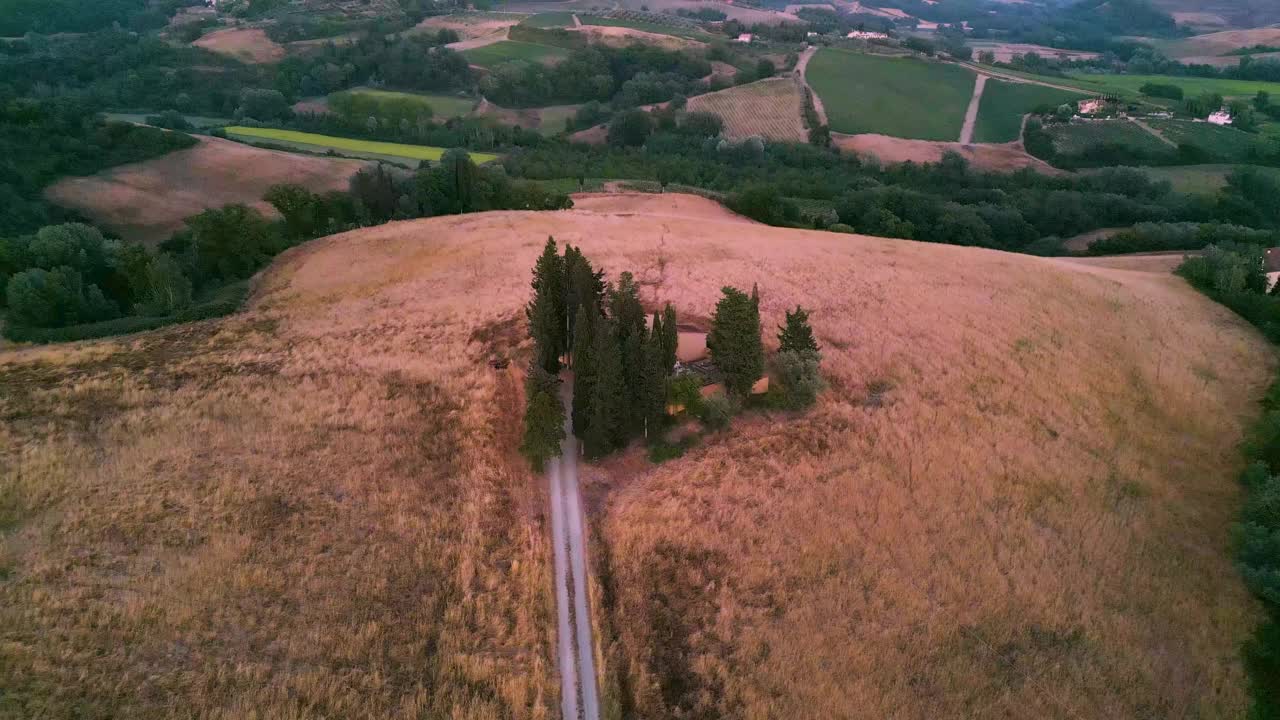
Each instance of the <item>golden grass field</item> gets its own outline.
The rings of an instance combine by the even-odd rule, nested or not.
[[[689,98],[687,105],[689,111],[710,112],[720,116],[725,122],[724,134],[730,138],[739,139],[756,135],[775,140],[793,142],[805,142],[808,136],[803,121],[803,90],[794,78],[771,78],[732,88]]]
[[[235,58],[242,61],[252,63],[274,63],[284,58],[286,49],[269,38],[262,28],[225,28],[208,33],[195,41],[192,45]]]
[[[1239,717],[1245,700],[1237,650],[1258,616],[1229,559],[1227,535],[1238,505],[1236,445],[1276,360],[1254,330],[1174,277],[973,249],[757,226],[695,196],[585,196],[573,212],[500,212],[395,223],[318,240],[285,253],[260,279],[247,311],[229,318],[77,346],[0,350],[0,668],[0,717],[256,718],[353,717],[552,718],[558,705],[545,491],[513,452],[518,440],[528,271],[548,235],[580,246],[612,274],[634,270],[648,302],[674,302],[687,321],[706,318],[723,284],[760,285],[767,345],[786,307],[810,308],[831,388],[807,415],[751,415],[680,459],[652,468],[633,454],[583,471],[590,493],[596,614],[605,699],[637,718]],[[493,356],[513,356],[512,371],[491,369]]]
[[[297,182],[316,192],[347,189],[350,176],[366,165],[365,161],[311,156],[258,148],[219,138],[201,136],[199,145],[154,159],[110,169],[93,176],[65,178],[50,186],[45,193],[49,201],[81,212],[95,222],[118,233],[124,238],[156,245],[184,226],[185,219],[208,209],[234,203],[246,203],[271,216],[276,211],[261,198],[273,184]]]

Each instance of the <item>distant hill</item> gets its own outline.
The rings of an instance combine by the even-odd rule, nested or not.
[[[1280,4],[1273,0],[1153,0],[1154,4],[1171,13],[1180,24],[1207,30],[1257,27],[1280,22]]]

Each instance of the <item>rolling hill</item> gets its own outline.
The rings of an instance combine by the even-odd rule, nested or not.
[[[673,301],[686,320],[706,319],[722,285],[760,286],[767,346],[786,308],[810,309],[830,388],[807,415],[753,414],[679,459],[651,467],[638,451],[583,471],[592,510],[594,580],[605,702],[640,717],[1034,717],[1239,716],[1245,690],[1237,650],[1258,617],[1226,549],[1238,502],[1236,446],[1275,361],[1262,338],[1176,277],[974,249],[756,225],[698,197],[673,195],[580,197],[574,211],[485,213],[395,223],[324,238],[286,252],[259,277],[248,309],[228,318],[95,343],[0,351],[0,633],[5,639],[0,714],[147,718],[284,716],[546,718],[558,707],[545,488],[518,457],[529,267],[549,235],[578,246],[611,273],[634,270],[646,302]]]

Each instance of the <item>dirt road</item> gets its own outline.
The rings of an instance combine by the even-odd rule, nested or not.
[[[562,711],[564,720],[599,720],[599,706],[594,663],[591,618],[588,607],[586,572],[585,523],[577,474],[578,443],[572,433],[571,418],[572,383],[566,382],[562,384],[561,399],[565,406],[565,428],[567,439],[563,442],[561,457],[552,460],[548,467],[551,492],[553,538],[558,625],[558,653],[561,673]]]
[[[808,83],[805,74],[809,61],[817,51],[817,47],[811,46],[802,52],[797,62],[795,68],[795,73],[807,90],[813,102],[815,110],[822,125],[829,126],[828,117],[821,99]]]
[[[974,91],[967,111],[959,142],[966,145],[971,144],[982,97],[987,79],[987,75],[977,74]]]

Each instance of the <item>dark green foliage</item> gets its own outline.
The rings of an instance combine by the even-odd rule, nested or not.
[[[746,397],[754,384],[764,372],[764,355],[758,306],[751,298],[736,288],[724,287],[722,299],[717,303],[707,344],[712,359],[716,366],[725,376],[725,386],[729,393],[741,397]]]
[[[784,225],[797,222],[800,218],[799,210],[794,203],[783,198],[781,191],[774,185],[761,184],[748,187],[730,197],[727,204],[732,210],[753,219],[772,225]]]
[[[641,376],[641,385],[637,399],[641,424],[645,438],[652,443],[660,439],[666,419],[666,381],[670,370],[663,367],[663,344],[661,335],[656,329],[644,343]]]
[[[608,141],[611,145],[623,147],[634,147],[642,145],[653,131],[654,124],[649,114],[643,110],[633,109],[617,114],[610,122],[608,128]]]
[[[526,384],[526,409],[524,419],[524,434],[520,449],[521,454],[529,460],[535,471],[542,472],[547,460],[559,456],[562,442],[565,438],[564,425],[564,408],[558,396],[559,381],[536,365],[531,366]]]
[[[591,418],[596,379],[596,360],[594,355],[596,328],[600,321],[599,311],[586,305],[579,305],[575,316],[572,351],[574,378],[572,416],[572,425],[574,433],[580,439],[585,438]]]
[[[6,293],[9,323],[34,328],[52,328],[111,319],[119,315],[118,307],[105,298],[98,285],[84,285],[80,272],[68,266],[60,266],[49,270],[34,268],[17,273],[7,282]]]
[[[158,127],[175,130],[186,131],[194,129],[193,125],[187,120],[185,116],[175,110],[167,110],[159,114],[146,117],[147,124]]]
[[[175,0],[153,3],[148,0],[103,0],[92,2],[82,2],[78,0],[0,0],[0,37],[11,37],[34,33],[48,34],[89,32],[110,27],[116,23],[135,32],[162,28],[178,8],[192,3]]]
[[[722,393],[718,393],[704,399],[698,408],[696,415],[708,430],[715,431],[727,429],[732,424],[732,419],[739,409],[739,405],[729,396]]]
[[[565,316],[565,281],[564,260],[559,256],[554,238],[549,238],[534,268],[532,286],[534,297],[526,309],[530,335],[534,342],[535,350],[535,363],[547,373],[557,373],[560,369],[560,358],[566,349],[567,330]]]
[[[780,344],[779,352],[806,352],[818,354],[820,349],[814,338],[812,329],[808,321],[809,315],[801,306],[797,306],[794,312],[785,310],[785,324],[779,328],[778,340]]]
[[[583,437],[585,453],[590,457],[599,458],[621,446],[626,438],[627,409],[625,405],[628,394],[624,383],[621,347],[612,323],[606,320],[598,323],[592,354],[595,366],[595,382],[590,402],[590,414],[587,427]]]
[[[251,120],[262,122],[271,122],[283,120],[289,118],[292,114],[290,104],[281,91],[273,89],[244,88],[240,94],[240,102],[234,114],[236,120],[240,122]]]
[[[603,270],[595,270],[588,259],[576,248],[566,244],[564,256],[566,291],[566,318],[570,320],[568,328],[571,346],[577,347],[576,328],[581,309],[586,308],[592,321],[602,313],[604,296],[606,287]]]
[[[678,341],[678,327],[675,308],[668,302],[663,309],[660,337],[662,349],[662,367],[666,373],[670,374],[674,367],[677,359]],[[655,313],[655,323],[657,317]]]
[[[1140,223],[1132,228],[1095,241],[1089,247],[1087,253],[1093,255],[1109,255],[1126,253],[1200,249],[1211,245],[1240,244],[1270,247],[1280,244],[1280,235],[1273,231],[1252,229],[1240,226],[1215,223],[1202,224],[1188,223]]]
[[[715,137],[721,134],[724,127],[724,123],[720,116],[709,112],[695,111],[685,115],[679,129],[685,134],[697,137]]]
[[[283,241],[276,229],[255,210],[244,205],[237,204],[208,210],[187,220],[191,235],[191,243],[200,277],[221,281],[231,281],[247,278],[263,266],[270,257],[283,248]]]
[[[191,306],[193,294],[192,284],[174,258],[167,254],[160,254],[153,258],[146,267],[145,284],[145,291],[140,294],[137,314],[154,317],[167,317],[183,312]]]
[[[539,64],[514,61],[499,65],[481,80],[480,89],[485,97],[504,106],[530,107],[594,101],[609,102],[615,109],[668,101],[678,94],[687,96],[698,93],[700,79],[712,73],[708,60],[689,53],[669,51],[650,45],[633,44],[623,48],[610,48],[598,45],[576,49],[564,60],[550,67]],[[552,35],[577,41],[578,33],[561,32]],[[518,33],[531,32],[523,28]]]
[[[1184,99],[1184,92],[1181,86],[1175,84],[1159,83],[1146,83],[1139,88],[1141,93],[1148,96],[1165,98],[1180,101]]]

